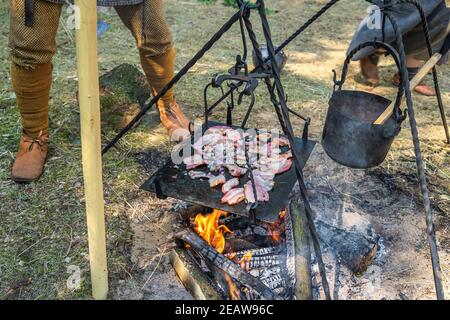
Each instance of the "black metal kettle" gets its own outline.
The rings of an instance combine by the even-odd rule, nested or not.
[[[363,169],[377,166],[383,162],[389,150],[394,139],[399,133],[401,129],[401,124],[405,118],[401,111],[400,106],[405,89],[400,84],[395,104],[394,111],[384,124],[378,125],[372,124],[391,103],[390,100],[375,94],[361,91],[341,90],[346,78],[349,64],[353,56],[359,51],[369,46],[386,50],[394,59],[399,70],[401,70],[399,57],[395,49],[390,45],[376,41],[361,44],[349,53],[345,61],[340,82],[336,80],[336,73],[334,69],[334,91],[329,103],[328,111],[323,132],[322,143],[324,149],[331,158],[341,164],[353,168]],[[401,79],[409,75],[401,74]]]

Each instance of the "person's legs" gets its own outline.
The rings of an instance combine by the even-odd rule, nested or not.
[[[380,53],[377,52],[370,55],[371,56],[363,57],[360,61],[360,65],[362,74],[371,85],[374,86],[378,85],[380,81],[379,74],[378,64],[380,59]]]
[[[428,48],[427,48],[422,24],[420,23],[412,29],[402,35],[406,54],[407,55],[406,59],[410,80],[416,75],[420,68],[429,57]],[[427,17],[430,40],[433,52],[439,52],[441,49],[450,31],[450,10],[446,6],[445,1],[442,1]],[[418,93],[427,96],[432,96],[436,95],[435,89],[428,86],[422,82],[414,90]],[[394,83],[399,83],[399,77],[397,74],[394,78]]]
[[[406,61],[408,72],[409,78],[410,80],[414,78],[414,77],[418,72],[424,63],[423,61],[418,59],[411,55],[406,56]],[[422,82],[414,88],[415,89],[413,90],[422,95],[429,96],[435,96],[436,94],[435,90],[424,83]],[[399,85],[400,85],[400,76],[397,72],[394,76],[393,80],[394,84]]]
[[[12,176],[14,180],[27,182],[35,180],[42,174],[47,152],[48,130],[48,108],[49,96],[52,79],[52,66],[51,61],[56,49],[55,39],[62,5],[55,4],[40,0],[36,0],[34,22],[32,27],[25,26],[25,10],[23,2],[10,0],[10,31],[9,46],[11,50],[11,76],[18,106],[21,116],[23,131],[18,153],[12,169]]]
[[[139,51],[141,64],[146,75],[148,81],[153,90],[152,94],[155,95],[174,77],[174,62],[175,54],[172,43],[172,35],[164,17],[163,4],[163,0],[144,0],[143,4],[138,5],[120,6],[114,7],[123,22],[132,33],[136,41]],[[174,91],[172,87],[162,98],[158,104],[161,121],[168,131],[171,138],[174,138],[175,131],[179,129],[189,130],[189,121],[179,107],[174,98]]]

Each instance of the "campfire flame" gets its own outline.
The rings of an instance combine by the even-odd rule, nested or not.
[[[269,236],[272,238],[275,243],[280,243],[282,239],[281,240],[281,236],[282,230],[280,230],[280,226],[282,225],[284,218],[286,214],[286,210],[281,210],[277,219],[273,224],[269,224],[267,225],[268,227]]]
[[[245,253],[241,259],[240,258],[239,265],[240,265],[242,269],[249,271],[250,269],[250,262],[252,258],[253,255],[252,252],[248,252],[246,253]]]
[[[195,217],[194,224],[194,229],[197,233],[201,237],[211,246],[219,253],[223,253],[225,246],[225,240],[224,233],[233,233],[230,229],[224,225],[219,225],[219,219],[222,217],[226,217],[228,213],[220,210],[214,209],[214,211],[210,214],[205,215],[199,214]]]
[[[236,286],[234,282],[231,278],[227,273],[224,273],[224,278],[227,284],[229,293],[229,296],[231,300],[241,300],[240,295],[239,289]]]

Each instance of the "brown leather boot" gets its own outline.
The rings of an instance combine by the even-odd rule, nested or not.
[[[361,72],[368,82],[373,86],[375,86],[379,84],[380,80],[378,67],[374,60],[375,59],[377,58],[372,57],[365,57],[360,60],[360,62]]]
[[[175,99],[169,106],[170,107],[165,107],[163,101],[158,102],[158,107],[160,114],[160,118],[161,122],[168,132],[171,141],[180,142],[186,140],[190,135],[190,129],[191,125],[189,120],[184,114]]]
[[[145,50],[140,52],[141,63],[147,77],[148,82],[153,90],[152,92],[153,96],[157,95],[173,77],[174,73],[174,64],[175,52],[173,48],[172,48],[163,54],[156,56],[150,55]],[[181,109],[174,99],[174,91],[172,87],[159,101],[157,105],[160,113],[160,118],[162,123],[167,130],[171,141],[180,142],[189,137],[190,123],[186,116],[183,113]]]
[[[16,182],[31,182],[37,180],[43,173],[48,151],[48,134],[44,134],[41,132],[37,138],[32,138],[23,133],[21,138],[18,152],[12,168],[12,179]]]

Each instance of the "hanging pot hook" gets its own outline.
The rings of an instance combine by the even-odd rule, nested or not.
[[[334,81],[333,91],[336,91],[338,87],[340,89],[342,86],[342,82],[338,80],[337,79],[337,73],[335,69],[332,70],[333,76],[333,83]]]
[[[248,15],[250,10],[248,4],[239,0],[237,2],[240,9],[240,15],[239,20],[240,30],[243,47],[243,55],[236,55],[236,63],[234,69],[234,75],[238,75],[243,68],[244,74],[247,76],[249,72],[247,62],[248,53],[247,42],[245,32],[244,21],[244,17]]]
[[[252,93],[250,94],[251,100],[249,106],[248,106],[246,114],[241,124],[241,128],[245,128],[246,125],[253,108],[256,100],[254,92],[250,92]],[[243,93],[239,96],[238,103],[240,105],[242,103]]]

